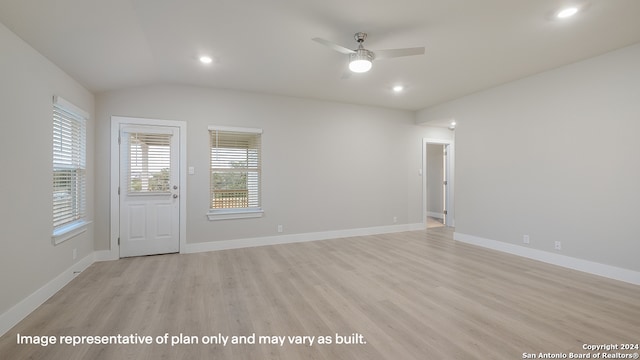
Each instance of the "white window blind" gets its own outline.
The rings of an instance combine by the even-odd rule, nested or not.
[[[53,223],[54,231],[78,221],[84,220],[86,213],[86,117],[82,111],[76,111],[75,107],[62,99],[55,97],[53,109]]]
[[[261,210],[261,129],[225,128],[210,127],[210,205],[212,210],[236,209],[234,210]]]
[[[130,194],[135,193],[166,193],[170,192],[171,139],[172,135],[168,134],[132,133],[128,133],[129,155],[129,159],[127,172],[128,176],[128,191]]]

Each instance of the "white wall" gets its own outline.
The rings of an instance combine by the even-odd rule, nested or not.
[[[60,95],[93,115],[94,96],[0,23],[0,108],[2,112],[2,130],[0,134],[0,159],[2,199],[0,218],[0,239],[2,246],[0,253],[0,316],[12,307],[82,259],[93,252],[93,227],[83,234],[56,246],[52,245],[52,95]],[[88,187],[88,217],[93,218],[93,148],[89,144],[87,157]],[[94,126],[93,120],[89,120],[87,129],[88,143],[93,144]],[[74,247],[78,252],[77,260],[73,260],[72,254]]]
[[[562,255],[632,270],[640,271],[640,224],[638,220],[640,199],[640,44],[623,49],[458,99],[420,112],[420,118],[425,122],[446,118],[456,118],[456,232],[521,246],[523,233],[531,236],[530,248],[553,252],[554,241],[562,241]]]
[[[187,121],[188,166],[195,166],[195,175],[188,175],[187,222],[187,243],[195,243],[273,236],[277,236],[277,224],[283,224],[285,235],[394,225],[393,218],[397,217],[397,224],[422,223],[422,180],[418,174],[422,159],[422,138],[429,135],[430,128],[416,125],[413,112],[251,93],[182,86],[157,86],[109,92],[96,95],[96,111],[98,123],[97,183],[96,248],[108,250],[109,132],[110,117],[114,115]],[[209,178],[208,169],[208,125],[225,125],[263,128],[263,218],[219,221],[208,221],[205,215],[208,209]]]

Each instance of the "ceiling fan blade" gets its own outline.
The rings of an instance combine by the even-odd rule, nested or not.
[[[378,59],[394,58],[399,57],[419,55],[423,55],[425,52],[425,47],[416,47],[414,48],[391,49],[383,50],[374,50],[375,58]]]
[[[313,38],[312,40],[331,48],[336,51],[344,54],[348,54],[355,53],[355,51],[336,44],[324,39],[320,38]]]

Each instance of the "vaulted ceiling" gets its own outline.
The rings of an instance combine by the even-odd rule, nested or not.
[[[0,22],[94,93],[152,84],[182,84],[258,92],[413,110],[417,110],[503,83],[640,42],[640,1],[631,0],[315,0],[0,0]],[[311,40],[320,37],[350,48],[357,47],[352,34],[360,31],[367,32],[366,48],[377,49],[425,46],[426,55],[375,61],[371,72],[347,76],[347,57]],[[581,9],[576,16],[565,19],[555,18],[556,11],[571,4]],[[213,64],[203,65],[197,60],[203,54],[213,57]],[[404,86],[403,92],[395,93],[390,89],[399,84]]]

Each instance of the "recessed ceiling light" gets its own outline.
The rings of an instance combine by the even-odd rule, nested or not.
[[[397,93],[403,91],[404,89],[405,88],[401,85],[397,85],[393,87],[392,90]]]
[[[574,7],[568,7],[570,8],[566,8],[558,12],[556,15],[557,18],[566,18],[570,17],[574,15],[578,12],[578,8]]]
[[[207,56],[201,56],[199,59],[201,63],[205,64],[209,64],[212,63],[213,59],[211,57]]]

